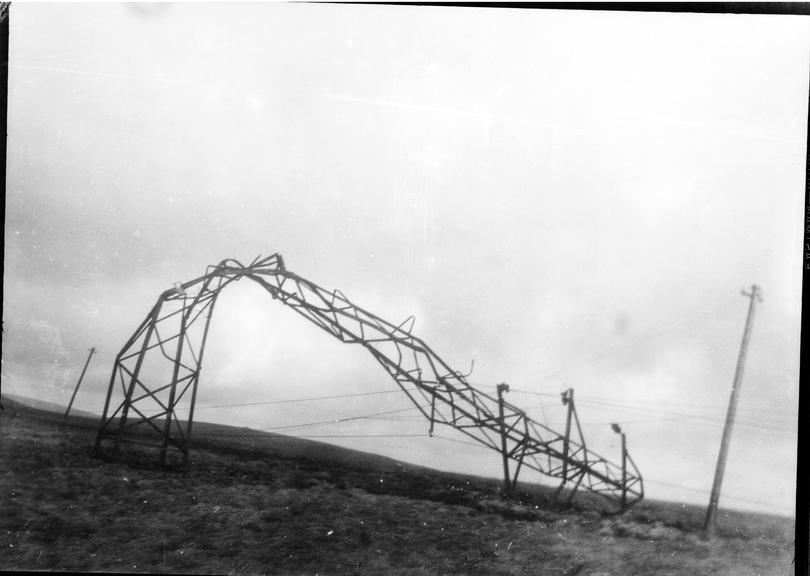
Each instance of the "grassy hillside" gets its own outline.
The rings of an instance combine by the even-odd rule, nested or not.
[[[679,574],[792,575],[793,519],[738,512],[721,512],[719,536],[708,543],[700,538],[703,509],[649,500],[620,516],[591,499],[581,498],[566,508],[547,489],[523,484],[515,503],[500,500],[497,481],[449,474],[310,441],[210,424],[195,424],[195,448],[188,472],[157,468],[150,459],[110,462],[94,459],[92,449],[97,421],[80,415],[65,421],[60,414],[28,407],[4,398],[5,409],[0,418],[0,569],[228,574],[513,574],[586,575]]]

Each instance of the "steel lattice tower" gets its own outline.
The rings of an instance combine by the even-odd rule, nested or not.
[[[97,454],[117,456],[121,442],[144,442],[145,437],[158,440],[146,443],[158,447],[160,463],[166,463],[169,450],[178,452],[184,463],[188,461],[195,402],[207,333],[218,295],[230,283],[247,277],[267,290],[271,296],[343,342],[362,345],[373,355],[430,423],[431,433],[436,423],[450,426],[503,455],[506,493],[511,491],[523,466],[562,480],[561,487],[573,482],[575,490],[581,486],[628,506],[644,498],[642,477],[625,449],[619,466],[586,448],[570,391],[563,394],[563,402],[569,406],[566,431],[563,435],[531,419],[524,411],[502,398],[508,387],[499,386],[497,397],[473,388],[463,374],[450,368],[426,343],[412,334],[413,316],[396,326],[355,305],[338,290],[329,291],[287,270],[279,253],[265,258],[258,258],[247,266],[230,259],[209,267],[204,275],[165,291],[116,357],[96,442]],[[176,414],[187,409],[188,418],[184,422]],[[510,473],[509,462],[514,463],[514,471]],[[138,429],[152,434],[137,434]]]

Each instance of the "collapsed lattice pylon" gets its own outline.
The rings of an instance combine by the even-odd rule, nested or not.
[[[280,253],[244,265],[231,258],[209,267],[204,275],[163,292],[142,323],[116,356],[96,442],[97,454],[117,456],[121,442],[143,443],[144,434],[134,434],[135,429],[151,431],[156,439],[160,462],[165,464],[169,448],[178,450],[185,464],[188,459],[196,395],[207,334],[217,297],[228,284],[246,277],[258,283],[275,298],[341,341],[363,345],[390,375],[430,423],[431,434],[435,424],[448,425],[503,455],[506,491],[513,487],[523,466],[562,480],[561,487],[574,482],[574,491],[581,486],[628,506],[644,498],[642,478],[626,450],[619,466],[587,449],[573,404],[573,394],[562,399],[568,406],[568,422],[563,435],[529,418],[525,412],[502,398],[508,387],[499,384],[497,398],[469,385],[464,375],[451,369],[426,343],[412,334],[413,316],[396,326],[353,304],[338,289],[330,292],[286,269]],[[111,412],[113,396],[122,399]],[[185,420],[178,418],[179,411],[189,414]],[[517,463],[511,475],[508,462]]]

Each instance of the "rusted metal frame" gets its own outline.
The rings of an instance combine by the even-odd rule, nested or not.
[[[180,333],[179,333],[164,339],[159,337],[159,343],[151,348],[159,346],[162,354],[168,360],[173,363],[180,360],[169,355],[163,345],[181,337]],[[198,313],[192,321],[186,323],[187,329],[190,328],[199,316]],[[187,337],[185,341],[189,346],[189,348],[192,353],[192,357],[196,360],[196,356],[191,348],[190,341]],[[190,371],[194,371],[194,368],[181,362],[182,367]],[[193,305],[190,307],[184,307],[182,311],[193,309]],[[157,326],[156,325],[155,332],[159,334]]]
[[[133,372],[129,370],[126,366],[120,366],[121,370],[127,374],[129,378],[132,378],[136,385],[143,389],[146,393],[146,395],[140,396],[130,401],[130,406],[142,400],[147,397],[151,397],[165,410],[165,406],[155,394],[163,389],[151,390],[138,378],[133,378]],[[122,407],[126,404],[122,402]],[[167,384],[164,388],[169,386]]]
[[[478,424],[485,422],[490,419],[489,413],[488,415],[486,410],[482,409],[480,405],[475,402],[476,397],[480,395],[485,398],[489,396],[485,394],[476,394],[476,391],[473,391],[472,394],[473,403],[476,409],[477,415],[477,419],[470,414],[463,410],[464,417],[469,418],[473,420],[478,420]],[[517,418],[515,425],[519,422],[521,418],[526,418],[525,413],[524,413],[511,404],[505,403],[514,413],[508,416],[505,416],[505,418]],[[432,368],[434,373],[438,373],[433,362],[433,358],[436,358],[435,353],[431,354],[432,351],[426,345],[422,351]],[[455,426],[462,427],[463,425],[459,424],[460,417],[459,419],[456,415],[457,407],[455,401],[451,405],[451,410],[453,417],[454,422],[453,425]],[[360,325],[362,331],[364,324],[364,319],[356,317],[349,317]],[[449,388],[454,391],[458,389],[450,385],[446,377],[441,377],[442,382]],[[372,322],[367,322],[367,324],[379,330],[381,327],[379,324],[375,326]],[[405,390],[411,400],[416,404],[415,400],[403,386],[403,390]],[[413,382],[418,385],[422,382],[414,382],[414,379],[410,377],[410,373],[407,379]],[[465,398],[464,395],[459,393],[459,396],[470,403],[470,399]],[[386,338],[384,339],[379,339],[379,341],[391,341],[391,338]],[[453,373],[454,376],[466,384],[462,379],[458,378],[458,374],[454,372]],[[379,353],[380,356],[387,359],[390,363],[390,359]],[[422,413],[430,420],[432,416]],[[345,332],[351,333],[344,326],[343,328]],[[397,370],[401,371],[401,367],[397,365]],[[415,350],[415,348],[410,341],[411,346],[410,347]],[[343,315],[348,317],[348,314],[344,312]],[[421,342],[419,339],[414,338],[414,340]],[[444,365],[440,358],[438,360]],[[400,383],[399,378],[396,382]],[[323,312],[322,309],[318,311]],[[420,386],[420,390],[422,389]],[[482,419],[482,415],[484,416]],[[581,433],[581,427],[580,430]]]
[[[148,417],[144,414],[136,407],[132,406],[132,410],[136,412],[140,417],[140,419],[131,423],[124,427],[117,430],[114,436],[117,440],[121,439],[123,430],[144,424],[147,424],[159,432],[162,430],[152,421],[164,415],[166,413],[159,413]]]
[[[544,461],[542,457],[546,454],[538,453],[528,453],[523,456],[527,467],[540,473],[547,476],[551,474],[548,473],[549,467],[544,465]]]
[[[364,337],[363,333],[366,325],[371,326],[381,332],[386,328],[393,330],[397,330],[397,327],[366,311],[352,304],[352,308],[359,314],[363,314],[367,317],[351,316],[344,310],[338,311],[342,316],[347,317],[359,324],[361,328],[361,336],[362,342],[367,342]],[[431,350],[419,339],[409,334],[404,339],[395,337],[382,338],[377,341],[381,342],[394,341],[395,343],[406,345],[415,352],[419,349],[428,360],[434,373],[437,374],[431,356]],[[358,337],[341,325],[344,331],[352,335],[356,338]],[[315,308],[321,312],[325,311]],[[445,383],[447,379],[443,379]]]
[[[152,390],[148,389],[139,379],[137,383],[146,393],[132,400],[132,405],[146,398],[151,397],[162,406],[164,410],[168,410],[168,407],[163,404],[157,396],[157,394],[171,387],[172,383],[171,382]],[[191,378],[192,374],[182,377],[178,382]]]
[[[628,487],[628,493],[638,493],[630,489],[630,488],[636,485],[641,483],[641,479],[637,477],[630,477],[629,476],[627,485]]]
[[[191,338],[187,337],[185,342],[194,362],[195,368],[193,369],[189,367],[191,369],[195,372],[199,372],[201,362],[198,358],[198,354],[195,351]],[[206,301],[200,308],[200,309],[189,322],[189,326],[190,326],[197,322],[203,312],[210,309],[216,296],[214,296]],[[208,325],[210,321],[211,313],[207,315],[203,333],[200,352],[201,352],[208,329]]]
[[[198,376],[199,363],[196,370],[185,365],[181,360],[183,354],[184,346],[188,338],[188,330],[199,315],[194,316],[194,320],[189,324],[189,320],[195,308],[200,302],[203,292],[212,280],[214,276],[207,276],[204,281],[202,288],[189,305],[184,298],[178,342],[174,362],[172,377],[172,383],[169,396],[168,409],[164,426],[164,436],[159,458],[161,464],[165,465],[168,443],[172,438],[171,433],[172,421],[177,419],[175,408],[176,404],[185,393],[192,381],[184,389],[178,398],[176,394],[179,381],[185,380],[188,376],[179,379],[179,373],[181,365],[191,372],[190,376],[193,380]],[[182,437],[176,444],[184,455],[184,461],[187,461],[187,448],[185,435],[183,435],[182,427],[178,423],[177,428]],[[204,303],[202,307],[208,307]]]
[[[116,356],[116,361],[124,360],[123,359],[124,352],[134,345],[138,340],[146,331],[153,322],[156,312],[156,308],[163,304],[159,298],[158,300],[149,311],[139,326],[133,333]]]
[[[363,338],[366,325],[372,326],[382,332],[386,329],[393,331],[397,331],[398,327],[354,304],[350,303],[348,299],[344,297],[345,301],[350,304],[354,311],[353,315],[348,313],[344,310],[337,310],[338,313],[359,323],[361,327],[361,338]],[[420,339],[408,334],[408,337],[418,344],[428,359],[435,374],[438,376],[438,371],[436,371],[431,358],[435,357],[449,372],[453,371]],[[324,303],[328,305],[328,301],[321,294],[329,294],[315,284],[292,273],[287,273],[286,277],[296,279],[296,284],[302,284],[307,286],[313,294],[318,294]],[[384,341],[392,338],[380,340]]]
[[[127,382],[125,382],[125,368],[129,374],[129,372],[124,363],[123,362],[114,364],[114,369],[117,373],[117,381],[121,387],[121,393],[125,398],[127,390]]]
[[[412,350],[417,351],[412,341],[415,341],[423,344],[421,351],[427,360],[432,370],[436,375],[438,380],[451,391],[450,402],[452,424],[460,429],[465,426],[459,422],[464,418],[467,418],[478,422],[478,424],[484,423],[491,418],[491,414],[488,414],[489,410],[480,406],[478,400],[485,397],[491,401],[495,400],[487,394],[479,392],[473,389],[469,385],[457,372],[450,370],[448,366],[425,344],[420,339],[413,337],[409,334],[414,339],[409,343]],[[450,384],[446,376],[440,376],[433,360],[435,359],[448,370],[448,375],[451,374],[471,391],[471,397],[467,398],[458,388]],[[346,310],[352,310],[357,315],[351,316],[345,311],[343,311],[343,316],[347,316],[360,324],[362,329],[364,319],[358,316],[365,312],[368,317],[373,318],[378,318],[354,305],[346,307]],[[476,410],[477,418],[474,417],[465,410],[460,410],[457,405],[455,396],[456,394],[465,401],[472,404]],[[577,466],[581,471],[581,476],[592,472],[598,475],[597,477],[615,485],[609,475],[604,475],[592,468],[592,466],[587,465],[583,467]],[[515,425],[519,422],[521,418],[528,418],[525,415],[521,416],[522,411],[510,404],[504,402],[504,407],[510,408],[514,413],[504,418],[517,418]],[[576,453],[585,453],[587,463],[587,448],[584,444],[580,446],[574,443]],[[390,324],[384,321],[376,324],[369,322],[368,324],[378,330]],[[575,416],[577,427],[581,439],[583,437],[580,423],[577,416]],[[534,448],[539,452],[547,450],[547,446],[543,448]],[[386,341],[393,340],[392,338],[382,338],[378,341]],[[545,429],[553,433],[553,430],[544,426],[540,425]],[[461,418],[456,414],[459,411],[463,412]],[[397,329],[397,326],[390,325],[391,329]],[[569,450],[572,443],[569,435]],[[313,289],[312,293],[318,293],[318,289]],[[528,444],[524,446],[524,450],[528,450]],[[408,377],[407,380],[413,381],[413,378]],[[563,461],[570,462],[566,457]],[[348,304],[348,299],[343,298]],[[473,437],[477,437],[471,434],[467,434]],[[332,295],[334,298],[335,294],[333,291]],[[396,380],[400,383],[399,379]]]
[[[453,374],[453,378],[440,378],[447,386],[451,386],[454,390],[458,394],[467,401],[477,407],[479,402],[479,398],[485,398],[493,404],[497,405],[498,399],[486,393],[477,390],[470,386],[466,379],[451,369],[430,347],[430,346],[420,339],[416,338],[420,343],[424,350],[434,373],[439,378],[440,371],[437,368],[436,364],[442,367],[446,373]],[[462,384],[463,390],[448,383],[452,379]],[[488,416],[494,415],[492,411],[488,409],[485,411]],[[464,392],[470,393],[470,399],[466,398]]]
[[[360,329],[359,339],[368,342],[382,342],[390,340],[394,340],[397,338],[391,333],[386,331],[386,326],[382,325],[374,319],[368,318],[363,318],[360,314],[352,315],[346,310],[335,310],[334,313],[350,319],[357,323]],[[368,327],[386,336],[383,338],[375,338],[369,337],[366,333]],[[355,306],[355,313],[363,311]],[[338,321],[339,325],[343,325]]]
[[[636,491],[633,491],[633,493],[638,495],[636,502],[641,500],[644,496],[643,479],[640,472],[632,458],[628,452],[627,457],[632,466],[635,471],[635,475],[633,478],[638,484],[640,489]]]
[[[505,415],[505,421],[511,418],[515,420],[512,423],[507,429],[507,433],[510,433],[515,430],[520,423],[523,423],[525,429],[527,416],[522,412],[518,412],[510,415]]]
[[[183,382],[185,383],[180,392],[176,397],[174,403],[175,406],[180,403],[180,402],[195,380],[198,376],[198,372],[191,372],[191,373],[178,379],[177,383],[178,385]]]
[[[436,391],[434,386],[419,379],[414,379],[407,371],[402,368],[401,364],[394,364],[392,361],[392,365],[398,366],[396,372],[389,371],[389,373],[404,391],[406,385],[413,385],[415,390],[421,395],[423,400],[431,402],[433,406],[430,412],[435,413],[435,403]],[[401,376],[403,374],[409,374],[405,377]],[[382,357],[386,355],[381,353]]]
[[[417,403],[408,390],[395,375],[400,375],[419,388],[426,391],[432,396],[436,397],[447,403],[447,399],[445,399],[437,389],[425,386],[421,381],[415,378],[392,361],[386,356],[371,346],[368,348],[374,356],[387,370],[394,378],[401,388],[416,405]],[[461,408],[456,407],[456,410],[460,411],[468,418],[474,421],[474,416]],[[430,421],[430,415],[420,409],[425,417]],[[455,421],[452,425],[458,427]]]
[[[508,457],[513,458],[519,449],[524,453],[526,453],[528,449],[529,437],[524,434],[520,434],[518,438],[511,436],[507,436],[507,440],[512,441],[513,445],[511,449],[508,452]]]
[[[351,341],[361,343],[363,342],[362,335],[356,334],[344,325],[329,319],[325,310],[319,308],[307,302],[299,301],[299,304],[289,304],[287,301],[280,297],[284,303],[322,329],[344,341],[348,341],[343,336],[344,334],[349,336]],[[291,293],[281,292],[282,295],[287,294],[294,297]]]
[[[144,352],[139,352],[138,355],[144,354],[156,348],[159,348],[163,356],[173,363],[174,359],[165,351],[164,345],[178,338],[180,334],[175,334],[165,338],[161,334],[157,322],[154,325],[154,332],[157,337],[157,341],[142,351]],[[135,356],[135,353],[126,358],[128,359]]]
[[[453,425],[459,420],[459,416],[457,414],[457,410],[455,402],[455,397],[451,390],[447,390],[449,395],[449,399],[451,411],[451,417]]]
[[[415,404],[418,403],[412,396],[405,384],[412,384],[418,391],[423,392],[423,385],[421,381],[412,377],[405,372],[400,365],[397,364],[380,351],[375,348],[368,346],[364,346],[383,367],[397,384],[400,388]]]
[[[216,293],[212,293],[210,296],[206,295],[205,299],[198,302],[193,305],[194,309],[199,310],[189,320],[188,324],[192,325],[197,322],[201,315],[211,306],[212,302],[217,298],[218,292]]]
[[[336,337],[343,342],[356,342],[362,340],[356,336],[344,326],[338,323],[333,323],[325,320],[315,311],[317,310],[305,303],[291,304],[284,302],[284,303],[322,329]],[[354,338],[347,339],[343,335],[350,335]]]
[[[117,359],[123,362],[142,354],[144,350],[140,347],[135,351],[125,355],[123,351],[127,351],[132,344],[123,347]],[[154,318],[150,316],[148,325],[142,330],[139,331],[143,334],[148,329],[152,330],[159,323]],[[145,349],[148,350],[157,346],[156,344]],[[157,301],[162,305],[165,302],[162,300]]]
[[[569,494],[568,501],[569,505],[573,499],[584,478],[586,475],[586,471],[583,469],[576,474],[571,478],[577,478],[577,481],[573,488]]]
[[[108,387],[101,421],[102,425],[97,436],[95,444],[95,450],[96,454],[99,454],[101,449],[101,432],[115,417],[118,412],[121,408],[116,409],[108,421],[107,417],[109,409],[113,390],[115,386],[117,373],[119,371],[120,353],[116,356],[116,360],[112,370]],[[121,383],[123,387],[123,379]]]
[[[188,299],[187,290],[182,289],[179,291],[173,288],[164,292],[163,299],[164,297],[164,304],[169,303],[173,304],[177,303],[180,304],[180,308],[176,309],[171,308],[162,316],[158,316],[155,321],[155,323],[164,322],[183,313],[186,306],[179,303]],[[163,306],[160,310],[163,311]]]
[[[108,417],[103,417],[105,418],[102,422],[102,426],[100,426],[100,429],[103,429],[110,425],[116,418],[116,417],[121,410],[123,406],[122,404],[119,404],[115,411]]]
[[[601,472],[595,468],[593,464],[572,460],[569,455],[567,459],[570,466],[580,470],[585,470],[590,478],[591,476],[601,481],[613,486],[618,487],[618,482],[612,478],[606,470],[606,473]],[[552,456],[561,460],[563,455],[555,450],[552,450],[546,443],[539,451],[547,451],[552,454]],[[596,462],[596,464],[602,463],[609,464],[606,460],[601,462]]]
[[[342,293],[337,289],[335,289],[330,293],[331,297],[329,305],[331,309],[337,309],[337,307],[334,302],[339,299],[341,300],[349,306],[351,305]]]
[[[270,284],[260,277],[257,277],[251,274],[250,277],[258,282],[275,297],[307,319],[325,331],[343,340],[342,333],[351,333],[345,327],[338,323],[325,321],[319,313],[323,311],[307,302],[295,297],[293,293],[287,292]],[[287,301],[291,299],[297,300],[297,303],[292,304]]]
[[[418,380],[414,379],[398,365],[378,350],[370,346],[365,346],[379,363],[383,365],[386,370],[396,381],[400,388],[419,409],[426,419],[430,420],[430,415],[423,409],[419,403],[397,377],[397,375],[405,375],[407,379],[418,388],[422,390],[422,383]],[[439,395],[436,391],[429,388],[427,390],[434,396]]]
[[[150,391],[144,383],[139,378],[134,375],[134,371],[131,371],[126,365],[122,365],[118,367],[122,372],[127,374],[127,378],[131,379],[139,386],[156,400],[161,406],[165,407],[162,403],[154,394],[157,391]],[[138,400],[141,400],[140,396]]]
[[[193,419],[196,402],[197,391],[205,346],[212,316],[216,301],[217,293],[212,300],[208,307],[208,311],[200,344],[199,357],[197,360],[197,376],[194,381],[187,425],[186,436],[190,441],[192,430]],[[185,466],[188,462],[188,449],[184,454],[184,458],[183,465]]]
[[[397,326],[396,330],[404,333],[410,335],[415,325],[415,315],[411,315]],[[402,328],[410,321],[410,328],[406,329]]]
[[[484,446],[496,451],[498,450],[498,442],[490,437],[486,432],[488,431],[479,427],[468,427],[479,430],[483,435],[484,439],[468,431],[467,427],[458,427],[451,424],[447,424],[465,435],[475,440]]]
[[[392,367],[388,370],[400,386],[414,404],[420,405],[396,376],[403,373],[407,380],[416,385],[424,397],[424,386],[420,379],[413,378],[409,371],[405,371],[401,364],[403,359],[400,345],[407,345],[413,349],[412,339],[406,337],[407,342],[403,342],[400,338],[390,337],[375,339],[366,338],[364,332],[366,325],[371,326],[380,333],[387,327],[370,315],[370,319],[348,316],[347,311],[338,311],[343,316],[348,317],[360,326],[361,334],[358,336],[342,324],[337,324],[341,335],[346,334],[354,341],[362,344],[387,368]],[[337,317],[336,310],[325,310],[309,303],[303,304],[309,314],[303,315],[328,332],[335,334],[335,330],[331,329]],[[376,348],[374,343],[394,342],[399,360],[395,362]],[[428,394],[434,395],[435,391],[429,389]],[[329,306],[329,302],[322,298],[323,302]],[[430,419],[429,415],[423,412],[426,418]],[[317,294],[316,290],[311,291]]]
[[[470,389],[466,390],[470,392],[469,398],[464,393],[465,391],[451,384],[450,379],[439,376],[440,372],[437,369],[436,363],[442,366],[450,372],[449,368],[443,360],[435,354],[430,347],[419,338],[414,337],[420,346],[431,370],[441,384],[459,398],[467,403],[472,405],[478,418],[482,413],[487,417],[493,417],[494,413],[489,410],[483,410],[478,404],[475,390]],[[461,378],[454,378],[458,381],[462,382],[468,387],[467,383]]]
[[[174,410],[175,395],[179,372],[183,348],[183,341],[185,337],[187,314],[184,313],[181,318],[180,330],[178,336],[178,341],[172,375],[172,381],[169,396],[168,409],[164,426],[163,439],[159,457],[160,464],[165,466],[168,440],[170,436],[171,428],[171,420],[175,417]]]
[[[292,303],[288,301],[294,298],[285,299],[280,297],[283,303],[325,331],[345,342],[347,341],[343,336],[343,332],[350,333],[344,326],[324,319],[317,308],[306,302],[295,299]]]
[[[295,292],[286,292],[282,289],[289,277],[298,278],[275,269],[267,272],[278,285],[278,289],[266,282],[261,282],[269,292],[324,329],[344,340],[363,343],[379,359],[386,358],[385,366],[393,368],[389,372],[412,401],[432,423],[437,422],[436,397],[441,398],[450,409],[449,424],[455,426],[465,434],[494,449],[496,444],[490,436],[488,428],[492,427],[492,409],[482,402],[494,402],[495,398],[471,387],[460,372],[453,371],[421,340],[412,336],[413,316],[396,326],[354,305],[339,290],[328,293],[313,283],[306,281],[295,282]],[[527,441],[528,424],[537,425],[517,407],[503,401],[499,404],[503,407],[502,430],[507,428],[507,422],[512,421],[507,433],[510,438],[520,422],[524,422],[525,434],[508,454],[514,459],[520,449],[520,467],[528,454],[548,453],[549,446]],[[608,473],[605,477],[593,467],[601,462],[588,463],[588,450],[584,444],[570,452],[570,435],[568,456],[584,452],[586,466],[576,466],[581,469],[580,482],[586,474],[595,473],[597,479],[606,479],[609,484],[614,484]],[[436,386],[441,385],[447,393],[446,399],[422,376],[423,370],[420,360],[420,354],[429,364],[435,377]],[[375,347],[375,344],[394,343],[397,357],[396,363]],[[429,395],[432,403],[423,408],[404,385],[412,382],[424,400]],[[415,368],[405,369],[401,345],[407,346],[412,352]],[[342,316],[360,328],[360,338],[340,322]],[[466,432],[463,419],[479,426],[479,435]],[[194,383],[198,382],[199,371],[183,365],[193,373],[183,393]],[[185,342],[196,362],[193,343],[184,337],[179,344]],[[258,272],[252,267],[249,272],[244,269],[237,270],[229,269],[228,273],[244,274]],[[473,407],[474,415],[457,405],[461,401]],[[348,305],[336,310],[335,303],[339,297]],[[368,328],[384,336],[373,338],[365,332]],[[313,303],[313,298],[321,300],[328,308],[324,309]],[[448,370],[447,375],[439,375],[437,364]],[[576,422],[581,439],[582,433],[577,416]],[[206,294],[212,301],[216,293]],[[194,319],[205,311],[200,309]],[[430,407],[430,415],[425,411],[425,407]],[[448,418],[439,411],[439,417]],[[323,321],[325,314],[331,317]],[[450,378],[459,384],[451,384]],[[274,260],[273,255],[265,261]],[[233,276],[228,282],[239,278]],[[552,432],[548,427],[539,426]],[[560,440],[556,437],[551,443]]]
[[[441,400],[446,402],[439,392],[437,390],[435,386],[421,381],[415,388],[422,397],[423,400],[431,403],[431,416],[429,419],[432,421],[436,413],[437,413],[443,418],[445,417],[440,410],[437,412],[435,406],[435,402],[437,394]]]
[[[152,336],[157,330],[157,323],[160,319],[160,312],[171,291],[167,291],[160,295],[150,311],[136,330],[130,337],[116,357],[111,375],[105,402],[101,425],[98,433],[95,447],[97,453],[100,452],[102,438],[108,435],[107,431],[117,414],[121,412],[122,416],[119,422],[119,432],[125,427],[129,409],[132,408],[140,414],[139,410],[132,406],[131,398],[136,381],[145,389],[147,388],[137,379],[147,351],[153,347],[148,346]],[[117,378],[121,383],[124,394],[124,400],[114,412],[112,417],[107,417],[113,389]],[[124,354],[143,336],[143,340],[138,353],[128,355]],[[136,355],[138,356],[134,368],[131,372],[124,362]],[[114,434],[116,440],[113,450],[113,455],[117,454],[121,434]],[[130,380],[128,387],[125,383],[124,372],[129,374]],[[164,405],[155,397],[159,405]]]
[[[413,357],[413,364],[415,368],[409,371],[409,373],[415,370],[418,371],[417,377],[422,380],[422,376],[423,370],[420,361],[420,356],[418,353],[416,348],[412,346],[409,348],[410,352]],[[436,379],[435,383],[438,385],[439,383]]]
[[[239,280],[243,277],[250,274],[239,275],[219,274],[214,274],[211,278],[216,280],[218,284],[213,290],[204,286],[204,290],[209,290],[212,300],[217,298],[221,291],[230,284]]]
[[[499,420],[497,416],[491,417],[490,416],[482,417],[478,413],[469,411],[466,407],[460,406],[455,401],[454,405],[458,414],[454,420],[454,426],[461,427],[475,427],[488,428],[500,434]],[[470,424],[460,424],[465,418]]]
[[[336,289],[330,292],[311,282],[301,278],[300,281],[304,281],[312,293],[323,303],[333,316],[335,321],[339,324],[338,313],[344,314],[359,322],[363,321],[356,306],[348,300],[343,293]],[[335,300],[339,298],[347,305],[340,307],[335,306]],[[293,275],[298,279],[300,277]],[[380,331],[386,332],[384,329]]]
[[[115,442],[113,448],[113,457],[117,456],[119,447],[120,431],[125,427],[129,409],[132,406],[130,401],[134,390],[135,384],[144,360],[145,354],[141,354],[138,358],[127,389],[119,422],[119,432],[116,436]],[[145,349],[148,345],[150,339],[154,331],[154,321],[151,321],[143,339],[142,348]],[[163,302],[160,298],[152,309],[153,319],[158,314]]]
[[[517,485],[517,480],[522,466],[523,466],[525,454],[526,443],[526,439],[524,438],[519,445],[522,446],[523,449],[519,457],[515,457],[514,454],[516,451],[514,448],[512,452],[511,458],[517,461],[517,465],[513,476],[511,481],[511,485],[513,490]]]
[[[510,485],[515,488],[517,484],[517,480],[526,455],[526,452],[529,439],[529,435],[528,424],[524,414],[522,418],[518,419],[512,426],[512,430],[515,430],[519,422],[523,423],[522,437],[517,441],[510,451],[509,457],[518,462]],[[516,456],[518,449],[522,450],[520,456]]]
[[[418,343],[414,342],[413,338],[409,338],[402,343],[406,351],[407,358],[403,357],[402,360],[403,364],[407,361],[411,367],[406,369],[407,372],[412,373],[416,372],[419,379],[432,382],[437,385],[440,383],[434,378],[430,378],[429,373],[426,378],[420,360],[423,353],[418,347]]]

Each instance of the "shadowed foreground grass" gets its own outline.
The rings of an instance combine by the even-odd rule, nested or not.
[[[63,421],[60,415],[32,409],[4,399],[5,410],[0,420],[0,570],[54,570],[174,573],[263,574],[336,574],[604,575],[665,574],[792,575],[793,519],[736,512],[721,512],[719,536],[709,543],[700,539],[702,509],[658,502],[644,502],[624,515],[616,515],[585,496],[567,508],[556,502],[547,489],[525,485],[516,503],[501,502],[496,481],[443,473],[328,445],[214,425],[199,424],[189,471],[160,469],[143,460],[140,464],[102,461],[92,456],[96,421],[79,417]]]

